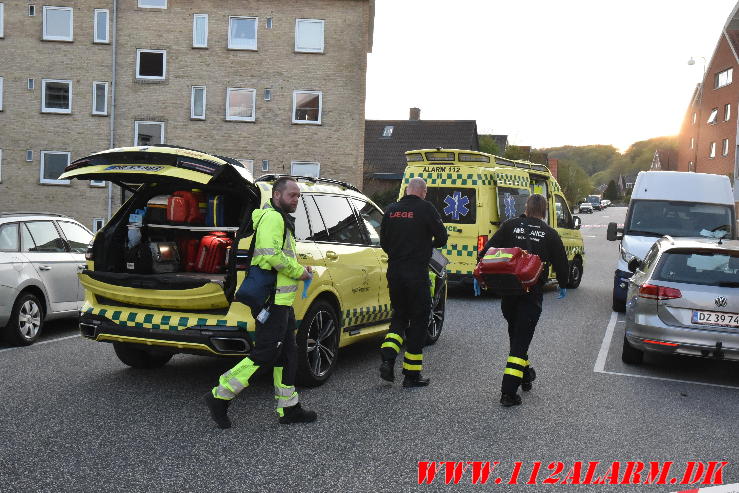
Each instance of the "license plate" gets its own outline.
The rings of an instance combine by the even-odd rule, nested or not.
[[[739,328],[739,314],[704,311],[693,311],[692,316],[692,323],[697,324],[716,325]]]

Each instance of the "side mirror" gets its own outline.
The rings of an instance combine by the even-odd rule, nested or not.
[[[623,236],[618,233],[623,233],[623,229],[618,228],[617,223],[613,222],[608,224],[607,231],[607,241],[614,241],[622,239]]]
[[[633,258],[628,264],[628,268],[630,272],[634,272],[639,269],[641,269],[643,265],[643,261],[641,259],[637,258]]]
[[[577,216],[573,216],[573,228],[577,230],[579,230],[581,227],[581,218]]]

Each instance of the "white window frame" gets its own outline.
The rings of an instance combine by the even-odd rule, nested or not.
[[[167,9],[168,1],[164,0],[164,5],[163,7],[159,5],[151,5],[151,1],[143,0],[138,0],[138,7],[141,8],[165,9]]]
[[[73,7],[66,7],[44,6],[43,9],[43,18],[42,39],[49,41],[64,41],[69,42],[73,41],[73,28],[74,24],[73,17]],[[47,12],[54,10],[60,10],[69,11],[70,16],[69,23],[69,36],[51,36],[47,34]]]
[[[697,116],[697,112],[694,112],[692,118],[692,123],[693,125],[696,124]]]
[[[28,12],[28,16],[35,16],[36,14],[35,5],[29,5],[28,8],[29,8]]]
[[[322,91],[298,90],[293,92],[293,98],[292,113],[291,117],[293,125],[294,124],[321,125],[322,121]],[[298,120],[295,118],[297,109],[296,105],[297,99],[297,94],[318,94],[319,96],[318,121]]]
[[[138,146],[139,125],[144,124],[156,124],[160,125],[160,143],[165,143],[165,122],[155,121],[134,121],[134,141],[133,145]]]
[[[716,154],[716,142],[714,141],[715,142],[711,142],[709,148],[709,158],[715,158]]]
[[[193,14],[193,33],[192,48],[208,48],[208,14]],[[199,18],[205,18],[204,36],[205,44],[198,44],[197,39],[197,22]]]
[[[228,49],[235,50],[258,51],[258,25],[259,27],[258,17],[248,16],[229,16],[228,37]],[[235,46],[232,39],[231,35],[232,29],[232,22],[236,19],[250,19],[254,21],[255,29],[255,35],[253,47],[249,46]]]
[[[136,78],[142,80],[166,80],[167,72],[167,50],[138,49],[137,48],[136,61]],[[140,68],[140,53],[159,53],[163,54],[163,65],[162,76],[143,76],[139,74]]]
[[[42,101],[41,109],[42,113],[72,114],[73,90],[72,81],[70,80],[46,79],[42,79],[41,97]],[[69,86],[69,104],[68,109],[46,108],[46,83],[67,83]]]
[[[92,232],[95,233],[99,231],[105,225],[105,221],[104,218],[93,218],[92,227]],[[98,223],[100,224],[98,227]]]
[[[254,160],[252,159],[235,159],[239,162],[250,172],[253,177],[254,175]]]
[[[26,150],[26,154],[25,161],[28,162],[33,162],[34,159],[33,154],[33,150],[29,149]]]
[[[110,14],[108,9],[94,9],[93,43],[106,44],[110,44]],[[100,40],[97,36],[98,32],[98,15],[104,13],[105,15],[105,38]]]
[[[4,85],[4,81],[3,77],[0,77],[0,111],[3,111],[3,101]]]
[[[295,37],[294,46],[294,51],[302,53],[323,53],[325,49],[325,21],[320,19],[310,19],[300,18],[296,20],[294,36]],[[321,44],[320,48],[303,47],[299,46],[299,27],[301,23],[317,23],[321,24],[321,30],[322,34],[321,39]]]
[[[48,179],[44,178],[44,174],[45,158],[47,154],[66,155],[67,157],[67,166],[71,161],[71,153],[64,151],[41,151],[40,156],[40,184],[66,185],[70,184],[70,180],[62,180]]]
[[[226,109],[226,120],[233,121],[241,121],[254,122],[256,115],[256,89],[248,88],[227,88]],[[229,114],[230,106],[231,93],[238,90],[250,91],[252,95],[252,117],[247,117],[233,116]]]
[[[263,160],[262,161],[261,170],[262,172],[266,172],[269,171],[269,160],[265,159]]]
[[[732,104],[728,103],[724,105],[724,121],[729,121],[731,117],[731,105]]]
[[[206,86],[191,86],[191,119],[204,120],[206,119],[206,108],[207,94],[207,90]],[[195,115],[195,99],[196,89],[202,89],[203,96],[202,109],[202,115]]]
[[[389,138],[390,136],[391,138],[394,131],[394,126],[392,125],[386,125],[383,130],[382,137]]]
[[[35,88],[35,79],[31,78],[28,78],[27,81],[27,89],[30,90],[34,90]]]
[[[690,140],[690,149],[694,149],[694,137],[691,137]]]
[[[4,3],[0,3],[0,38],[4,38]]]
[[[716,124],[717,120],[718,111],[718,107],[712,109],[707,120],[707,124],[711,125]]]
[[[729,139],[723,139],[722,144],[722,156],[728,156],[729,148]]]
[[[109,87],[109,83],[105,81],[94,81],[92,85],[92,115],[101,115],[108,116],[108,105]],[[100,84],[104,85],[105,89],[104,104],[104,108],[102,112],[96,110],[96,86]]]
[[[90,180],[90,186],[93,187],[101,188],[106,186],[107,185],[106,181],[102,180]]]
[[[290,174],[294,176],[311,176],[309,175],[298,175],[295,171],[295,166],[298,165],[308,165],[306,164],[316,165],[318,169],[318,172],[316,178],[320,177],[320,163],[315,161],[291,161],[291,172]]]
[[[732,84],[733,80],[733,67],[720,71],[715,74],[715,78],[714,89],[718,89]],[[724,79],[725,79],[723,85],[721,82],[722,74],[725,74]]]

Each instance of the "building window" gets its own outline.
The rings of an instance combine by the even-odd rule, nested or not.
[[[33,160],[33,150],[26,150],[26,156],[25,160],[28,162],[32,162]]]
[[[692,123],[693,125],[696,124],[697,118],[697,114],[695,111],[692,116]]]
[[[725,104],[724,111],[724,121],[729,121],[731,116],[731,104]]]
[[[0,38],[4,38],[4,3],[0,3]]]
[[[191,93],[191,119],[205,119],[206,97],[206,86],[192,86]]]
[[[143,8],[152,8],[167,9],[167,0],[138,0],[138,7]]]
[[[91,180],[90,182],[90,186],[95,187],[104,187],[106,186],[106,182],[102,180]]]
[[[108,82],[100,82],[97,81],[93,82],[92,105],[92,115],[107,115],[108,113],[107,107],[108,93]]]
[[[247,88],[227,88],[226,119],[236,121],[255,121],[255,98],[256,90]]]
[[[42,112],[47,113],[63,113],[67,114],[71,113],[72,101],[72,81],[68,80],[64,80],[42,79]]]
[[[0,111],[4,110],[3,109],[3,90],[4,80],[1,76],[0,79]]]
[[[254,173],[254,160],[252,159],[237,159],[237,161],[241,163],[244,167],[246,169],[252,174],[253,177]]]
[[[266,21],[265,25],[266,29],[272,29],[273,27],[273,19],[272,17],[268,17],[267,19],[266,17]]]
[[[723,139],[722,144],[722,156],[727,156],[729,151],[729,140],[727,139]]]
[[[689,162],[688,171],[693,172],[695,171],[695,166],[693,161],[691,161]]]
[[[254,17],[241,17],[231,16],[229,20],[228,48],[240,50],[257,50],[257,32],[258,18]]]
[[[709,158],[715,158],[716,154],[716,142],[712,142],[710,143],[709,152]]]
[[[109,43],[109,11],[106,9],[94,9],[94,43]]]
[[[296,19],[295,38],[295,52],[323,53],[324,49],[324,21],[316,19]]]
[[[717,89],[728,85],[732,83],[733,73],[733,68],[730,68],[723,71],[719,72],[715,74],[715,83],[714,87]]]
[[[262,172],[266,172],[269,171],[269,160],[262,160],[262,164],[261,169]]]
[[[193,18],[193,48],[207,48],[208,36],[208,14],[195,14]]]
[[[136,63],[136,78],[140,79],[159,80],[164,80],[166,77],[166,50],[152,50],[138,49]]]
[[[35,80],[32,78],[28,78],[27,81],[27,89],[29,90],[33,90],[35,87]]]
[[[70,7],[61,7],[43,6],[43,39],[53,41],[73,41],[73,9]]]
[[[264,101],[271,101],[272,97],[272,92],[271,88],[265,88],[264,91],[264,95],[263,97]]]
[[[383,130],[382,137],[391,137],[394,129],[394,126],[390,125],[386,126],[385,126]]]
[[[291,161],[291,175],[296,176],[300,176],[313,177],[317,178],[320,177],[320,163],[315,162],[297,161]]]
[[[95,233],[99,231],[104,226],[105,222],[103,218],[95,218],[93,219],[92,228],[92,232]]]
[[[35,5],[29,5],[28,8],[28,15],[31,16],[35,16],[36,14]]]
[[[322,94],[320,91],[293,91],[293,123],[308,124],[321,124]]]
[[[65,168],[70,162],[70,152],[52,151],[41,151],[40,174],[40,183],[45,184],[69,184],[70,180],[58,180],[59,176],[63,173]]]
[[[690,142],[690,149],[694,149],[694,139],[695,138],[691,137]]]
[[[713,108],[708,118],[707,123],[708,124],[716,124],[718,111],[718,108]]]
[[[146,146],[160,144],[164,143],[164,122],[140,121],[135,121],[135,133],[134,146]]]

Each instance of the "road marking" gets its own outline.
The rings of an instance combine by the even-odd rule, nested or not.
[[[0,352],[15,350],[34,347],[42,345],[56,342],[70,339],[74,338],[81,337],[80,333],[75,335],[62,337],[35,343],[30,346],[24,346],[12,347],[0,349]]]
[[[606,371],[604,368],[612,340],[616,324],[626,322],[623,320],[618,320],[618,312],[612,312],[607,328],[594,368],[594,372],[598,373],[621,376],[640,378],[679,383],[701,385],[722,388],[735,389],[739,390],[739,386],[725,385],[686,380],[676,379],[647,375],[633,374],[620,372]]]

